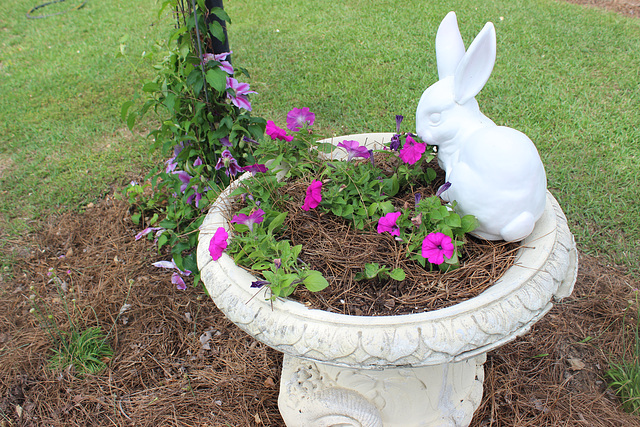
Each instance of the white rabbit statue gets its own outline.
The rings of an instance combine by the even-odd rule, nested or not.
[[[520,241],[530,234],[544,210],[546,202],[546,176],[540,157],[532,141],[523,133],[507,127],[497,125],[481,113],[475,97],[486,83],[493,69],[496,57],[496,38],[494,25],[489,21],[473,41],[466,52],[458,27],[455,12],[450,12],[442,21],[436,34],[436,52],[439,80],[424,92],[418,104],[416,115],[416,128],[418,136],[427,143],[438,146],[438,161],[446,173],[446,180],[452,184],[442,195],[444,201],[457,201],[456,211],[463,215],[470,214],[478,218],[478,226],[471,234],[490,240]]]

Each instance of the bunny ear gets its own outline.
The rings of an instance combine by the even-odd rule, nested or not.
[[[465,53],[465,49],[463,41],[459,31],[455,12],[451,11],[445,17],[442,21],[438,29],[436,37],[436,54],[439,80],[449,76],[453,76],[457,67]]]
[[[472,98],[476,96],[486,83],[493,69],[496,57],[496,38],[495,29],[492,23],[488,22],[471,44],[467,52],[460,62],[455,72],[454,83],[454,98],[457,103],[463,104]]]

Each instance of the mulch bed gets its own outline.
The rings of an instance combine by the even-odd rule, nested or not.
[[[49,219],[39,232],[29,237],[31,244],[11,277],[4,276],[0,286],[0,425],[33,426],[159,426],[283,426],[277,406],[281,355],[252,339],[224,318],[200,288],[175,289],[167,272],[150,265],[161,258],[146,240],[134,241],[136,230],[128,219],[127,204],[110,197],[82,214],[67,214]],[[640,426],[640,420],[617,409],[619,401],[606,387],[602,377],[610,360],[618,360],[630,351],[634,307],[629,313],[623,329],[623,316],[638,283],[615,269],[605,267],[595,259],[584,255],[580,261],[579,278],[572,296],[557,305],[527,335],[490,353],[485,368],[486,374],[484,400],[471,425],[476,426],[539,426],[543,425]],[[84,316],[88,327],[99,323],[107,331],[113,326],[111,342],[116,353],[104,373],[82,378],[70,371],[54,372],[47,369],[50,341],[30,310],[31,285],[45,299],[63,330],[68,322],[59,296],[47,274],[52,268],[69,286],[67,298],[75,298],[80,309],[92,307],[96,315]]]

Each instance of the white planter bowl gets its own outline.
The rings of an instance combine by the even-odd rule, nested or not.
[[[478,296],[450,307],[423,313],[393,316],[352,316],[311,309],[293,300],[265,301],[249,284],[258,279],[235,264],[226,253],[217,261],[212,260],[208,251],[209,242],[218,227],[230,228],[227,220],[230,201],[227,197],[247,174],[220,195],[211,208],[201,228],[198,250],[198,263],[203,281],[212,299],[228,318],[253,337],[286,355],[281,386],[280,408],[288,425],[440,425],[467,425],[481,398],[482,366],[486,353],[522,335],[552,307],[552,301],[566,297],[571,293],[577,274],[577,251],[565,217],[556,200],[548,192],[546,207],[532,234],[523,241],[514,264],[495,284]],[[359,421],[349,424],[352,416],[330,412],[305,419],[299,409],[315,399],[324,408],[345,400],[349,401],[374,422],[367,424]],[[410,368],[417,387],[399,386],[409,393],[401,400],[430,410],[418,410],[413,418],[403,405],[395,404],[396,410],[385,403],[399,391],[381,393],[382,388],[403,377],[402,383],[409,383],[405,371]],[[307,381],[315,376],[336,378],[310,392],[300,391],[297,397],[288,398],[282,394],[295,394],[301,383],[300,370],[306,370]],[[373,395],[343,381],[347,370],[381,384]],[[332,139],[336,143],[349,139],[372,145],[390,140],[392,133],[349,135]],[[327,404],[327,390],[338,390]],[[420,395],[421,383],[430,397]],[[285,405],[292,406],[293,413],[286,413]],[[379,373],[387,371],[382,381]],[[443,401],[443,391],[449,396]],[[360,379],[354,383],[367,382]]]

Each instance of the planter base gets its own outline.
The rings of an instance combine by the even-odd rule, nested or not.
[[[288,427],[307,426],[327,427],[331,426],[376,427],[456,427],[467,426],[481,401],[486,353],[460,362],[422,367],[395,367],[377,370],[339,367],[298,358],[285,354],[283,364],[279,399],[278,403],[280,411]]]

